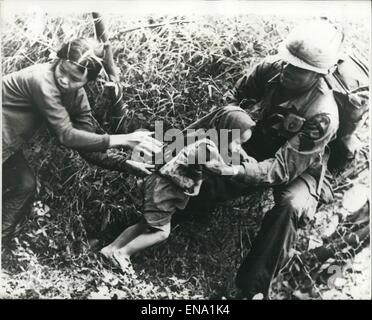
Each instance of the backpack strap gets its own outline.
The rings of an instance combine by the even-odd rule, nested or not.
[[[340,58],[337,63],[336,67],[333,72],[329,73],[323,77],[326,83],[330,90],[337,91],[344,94],[348,95],[353,92],[351,88],[349,89],[347,85],[342,78],[342,75],[338,71],[340,65],[347,59],[351,60],[368,79],[369,77],[369,70],[365,63],[354,53],[350,53],[344,58]],[[357,88],[357,91],[363,90],[369,87],[369,85],[363,85],[363,87]]]
[[[325,81],[327,85],[330,90],[333,90],[333,87],[331,83],[332,82],[331,77],[333,77],[329,74],[327,74],[323,76],[323,78]]]
[[[344,93],[348,94],[350,93],[348,89],[343,82],[337,75],[336,73],[337,67],[336,70],[332,73],[327,74],[323,76],[323,78],[325,81],[329,89],[333,91],[340,91],[340,87]]]

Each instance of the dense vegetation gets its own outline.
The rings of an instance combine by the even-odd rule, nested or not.
[[[26,152],[38,178],[38,194],[31,218],[11,255],[3,259],[3,266],[13,274],[5,278],[1,285],[1,295],[6,297],[51,298],[209,298],[236,297],[234,275],[241,260],[249,248],[259,226],[262,216],[272,204],[270,190],[221,207],[209,217],[178,217],[168,241],[136,256],[133,260],[137,276],[131,277],[109,270],[92,249],[90,239],[97,238],[105,244],[140,216],[143,197],[140,181],[125,173],[110,172],[89,165],[74,152],[58,145],[55,139],[42,130]],[[232,87],[240,74],[268,55],[275,54],[277,45],[286,35],[289,29],[301,20],[266,16],[245,15],[230,17],[165,17],[138,17],[124,21],[118,14],[105,17],[117,65],[120,69],[127,114],[125,124],[128,131],[141,127],[151,128],[155,120],[163,120],[166,127],[183,128],[207,112],[213,105],[222,105],[222,95]],[[300,253],[314,247],[342,226],[342,217],[348,213],[343,202],[345,192],[356,184],[363,190],[368,190],[368,169],[356,176],[340,176],[335,181],[337,203],[321,207],[313,224],[300,232],[292,264],[273,286],[272,298],[369,298],[369,250],[360,252],[355,262],[344,256],[336,261],[328,261],[328,266],[333,263],[343,266],[343,283],[331,288],[327,287],[327,278],[317,276],[313,271],[323,267],[315,262],[301,259]],[[17,16],[4,22],[6,32],[2,33],[2,73],[6,74],[35,63],[45,62],[64,40],[79,36],[95,36],[91,15],[69,15],[64,17],[36,14]],[[346,31],[346,48],[352,48],[369,58],[369,21],[341,21]],[[86,87],[95,116],[106,130],[112,131],[109,114],[109,101],[106,96],[103,77],[97,82]],[[355,172],[368,161],[369,145],[368,123],[359,131],[363,147],[352,167]]]

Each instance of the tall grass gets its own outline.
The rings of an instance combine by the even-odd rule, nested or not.
[[[126,132],[141,127],[151,128],[156,120],[163,120],[166,127],[183,128],[208,112],[213,105],[223,105],[223,94],[231,88],[240,75],[266,56],[275,54],[278,43],[284,39],[290,28],[301,20],[269,16],[242,15],[231,17],[160,16],[136,17],[124,21],[119,14],[105,15],[105,22],[114,51],[115,62],[120,69],[120,81],[124,91],[124,100],[128,113],[124,121]],[[126,226],[134,222],[140,215],[142,203],[142,190],[137,180],[125,173],[109,172],[87,164],[73,151],[57,145],[56,140],[41,130],[26,153],[38,177],[38,199],[50,207],[50,212],[44,216],[34,215],[20,239],[17,263],[12,268],[26,272],[34,258],[46,268],[90,270],[101,267],[88,245],[88,238],[100,237],[107,241],[111,240]],[[253,238],[263,213],[271,203],[269,195],[261,195],[262,202],[249,198],[244,206],[236,205],[218,209],[212,219],[185,222],[176,226],[168,242],[135,258],[135,268],[145,270],[144,279],[157,284],[164,289],[168,297],[220,297],[234,293],[233,275]],[[7,74],[33,64],[46,62],[62,42],[78,36],[91,37],[95,36],[91,14],[61,16],[37,13],[33,15],[18,15],[3,21],[2,44],[2,73]],[[106,130],[111,129],[109,101],[104,93],[104,78],[90,84],[86,88],[95,116]],[[339,21],[345,26],[347,48],[354,48],[369,57],[369,28],[364,21]],[[145,294],[143,290],[124,297],[160,297],[164,295],[150,290]],[[84,296],[95,289],[86,285]],[[187,280],[187,286],[178,281],[178,277]]]

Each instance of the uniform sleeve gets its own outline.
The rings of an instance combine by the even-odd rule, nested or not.
[[[85,160],[91,164],[96,165],[104,169],[115,171],[124,172],[128,171],[126,161],[129,155],[127,153],[117,149],[109,149],[104,152],[95,152],[79,151],[80,156]],[[88,132],[93,133],[104,133],[104,131],[99,125],[95,119],[90,111],[90,106],[86,94],[84,90],[79,92],[76,100],[80,105],[81,112],[73,116],[72,120],[74,128]]]
[[[109,145],[109,137],[106,133],[102,135],[77,129],[73,125],[69,115],[66,109],[62,104],[61,95],[58,89],[51,80],[46,78],[33,81],[31,88],[35,105],[40,113],[46,120],[49,126],[56,135],[61,144],[74,149],[89,151],[104,151],[108,149]],[[89,118],[90,110],[87,104],[87,100],[80,97],[81,100],[74,106],[81,109],[75,114],[78,114],[76,121],[83,123]]]
[[[81,157],[89,163],[111,171],[128,172],[128,167],[126,161],[128,158],[128,154],[124,152],[117,149],[110,149],[104,152],[84,152],[80,151],[79,153]]]
[[[326,113],[322,113],[314,116],[305,122],[301,131],[289,140],[276,152],[275,157],[259,162],[243,162],[244,170],[233,178],[252,185],[261,185],[266,186],[284,184],[290,182],[303,173],[306,169],[322,160],[325,148],[336,132],[338,124],[336,120],[332,120],[332,116]]]

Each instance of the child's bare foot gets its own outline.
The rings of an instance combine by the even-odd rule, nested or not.
[[[118,262],[114,256],[114,249],[112,249],[108,246],[107,246],[103,248],[98,252],[107,260],[108,260],[111,265],[115,267],[120,267],[119,263]]]
[[[116,261],[120,264],[120,267],[124,273],[131,275],[135,274],[135,272],[133,268],[131,263],[130,258],[126,253],[124,253],[120,250],[116,250],[113,252],[113,256]]]

